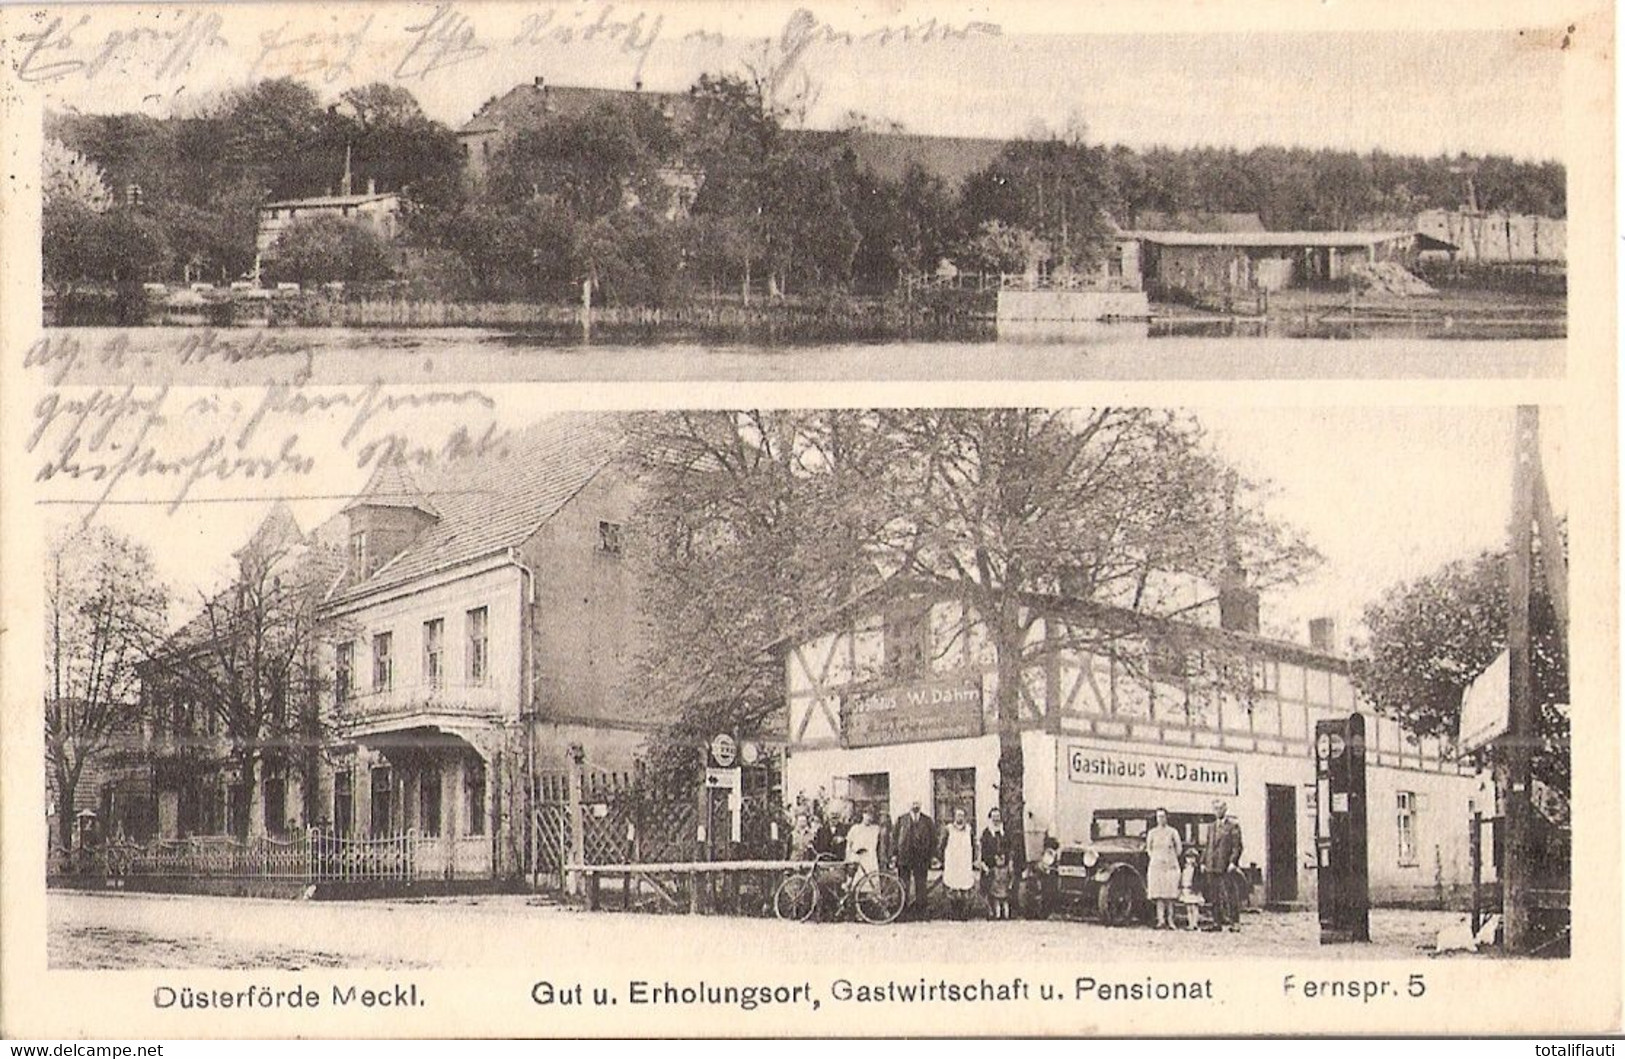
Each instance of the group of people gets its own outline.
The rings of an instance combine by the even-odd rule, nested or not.
[[[964,807],[955,808],[952,822],[941,829],[916,800],[906,813],[888,826],[877,819],[873,808],[862,808],[859,818],[845,833],[844,861],[860,872],[875,872],[886,866],[893,868],[903,883],[906,899],[903,918],[927,918],[929,874],[934,865],[940,867],[943,888],[956,915],[965,917],[979,894],[991,919],[1009,919],[1016,883],[1020,836],[1006,831],[999,808],[992,809],[979,836],[974,832]],[[832,829],[804,812],[797,817],[793,841],[797,857],[843,857]]]
[[[1179,832],[1169,824],[1166,809],[1156,809],[1154,823],[1146,835],[1147,868],[1146,877],[1146,897],[1154,904],[1156,929],[1176,929],[1176,908],[1184,911],[1186,929],[1197,929],[1202,905],[1211,905],[1216,929],[1239,931],[1241,892],[1232,874],[1238,870],[1243,847],[1240,825],[1229,816],[1226,802],[1214,802],[1215,821],[1206,847],[1185,846]]]
[[[844,836],[844,849],[828,824],[805,811],[798,813],[792,838],[793,854],[804,859],[828,858],[844,861],[855,873],[875,872],[890,866],[902,881],[906,897],[904,918],[928,918],[929,872],[940,866],[942,884],[956,917],[965,918],[979,895],[991,919],[1008,919],[1021,872],[1023,836],[1006,830],[999,807],[989,811],[986,825],[977,836],[963,807],[954,808],[952,822],[940,829],[916,800],[896,822],[878,820],[872,807],[864,807]],[[1205,846],[1186,845],[1178,830],[1169,824],[1167,810],[1159,808],[1145,837],[1147,857],[1145,893],[1155,910],[1154,928],[1175,930],[1181,910],[1187,930],[1198,927],[1203,906],[1211,908],[1215,929],[1238,931],[1244,889],[1236,883],[1243,849],[1241,829],[1223,801],[1215,801],[1211,836]],[[1047,898],[1052,896],[1057,845],[1051,838],[1037,866],[1038,888]]]

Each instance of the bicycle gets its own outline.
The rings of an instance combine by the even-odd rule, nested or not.
[[[782,880],[775,891],[773,902],[775,916],[782,920],[804,922],[816,915],[825,887],[817,878],[819,871],[839,863],[846,870],[834,914],[837,918],[850,906],[864,922],[877,925],[893,922],[902,913],[906,895],[902,881],[897,875],[884,869],[872,872],[864,870],[860,865],[839,861],[829,854],[820,854],[803,869],[795,871]]]

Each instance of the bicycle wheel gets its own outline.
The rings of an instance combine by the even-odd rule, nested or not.
[[[790,921],[807,921],[814,915],[818,901],[818,888],[809,875],[790,875],[783,879],[775,891],[773,902],[774,913],[778,919]]]
[[[873,924],[891,923],[900,915],[905,903],[905,892],[902,882],[896,875],[884,871],[865,874],[854,886],[853,899],[859,916],[866,922]]]

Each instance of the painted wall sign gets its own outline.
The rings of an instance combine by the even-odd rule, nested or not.
[[[1074,782],[1112,786],[1127,786],[1177,792],[1233,796],[1239,794],[1239,767],[1234,760],[1195,757],[1172,753],[1131,751],[1073,744],[1068,747],[1067,758],[1068,778]]]
[[[983,699],[980,678],[946,682],[925,682],[899,686],[861,695],[843,696],[841,702],[842,728],[846,746],[863,746],[972,737],[983,735]]]

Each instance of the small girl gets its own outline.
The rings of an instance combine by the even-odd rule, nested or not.
[[[1199,852],[1193,845],[1184,851],[1177,902],[1185,909],[1187,930],[1198,930],[1200,909],[1205,902],[1197,883]]]
[[[990,918],[997,920],[1009,920],[1011,916],[1011,896],[1013,888],[1013,871],[1008,856],[1001,854],[997,858],[989,886],[990,908]]]

